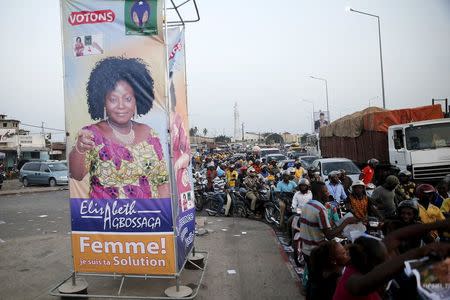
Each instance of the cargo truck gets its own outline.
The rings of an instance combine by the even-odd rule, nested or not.
[[[364,165],[370,158],[375,158],[385,165],[397,167],[401,170],[406,169],[412,172],[413,179],[420,182],[442,180],[450,171],[450,119],[444,117],[440,104],[421,107],[395,110],[388,110],[372,107],[337,120],[320,129],[320,149],[323,157],[343,157],[351,159],[360,166]]]

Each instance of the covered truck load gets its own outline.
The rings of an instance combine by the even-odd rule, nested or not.
[[[440,105],[431,105],[427,106],[406,109],[392,110],[387,110],[376,107],[371,107],[343,117],[320,129],[320,143],[321,155],[324,157],[343,157],[348,158],[360,164],[364,163],[371,158],[377,158],[380,162],[389,164],[388,137],[387,133],[389,126],[413,122],[443,118],[443,114]]]

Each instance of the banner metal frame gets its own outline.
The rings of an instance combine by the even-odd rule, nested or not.
[[[193,299],[197,296],[203,280],[207,266],[209,254],[207,251],[199,251],[195,249],[195,244],[192,248],[186,255],[182,266],[178,271],[177,248],[177,240],[176,209],[178,209],[178,195],[175,195],[176,187],[176,182],[171,180],[172,199],[172,211],[174,240],[175,266],[176,274],[160,275],[143,274],[145,275],[133,274],[105,273],[89,273],[72,271],[71,275],[67,277],[61,282],[50,289],[49,294],[53,296],[72,298],[102,298],[125,299]],[[155,279],[175,279],[177,291],[180,285],[180,281],[181,273],[183,272],[188,261],[197,269],[194,270],[201,270],[201,275],[197,285],[190,296],[181,298],[145,296],[121,295],[124,282],[126,278]],[[176,6],[173,0],[163,0],[163,18],[164,42],[166,49],[166,82],[169,83],[168,44],[167,33],[168,27],[181,27],[184,29],[186,23],[191,23],[198,22],[200,18],[199,12],[196,0],[186,0]],[[59,288],[64,284],[70,280],[74,286],[76,283],[76,279],[78,275],[89,277],[106,277],[121,278],[121,280],[117,295],[113,294],[108,295],[102,294],[67,294],[59,292]],[[170,159],[169,163],[171,175],[174,175],[172,162],[173,158],[171,143],[170,122],[170,113],[169,84],[167,84],[165,94],[166,108],[169,115],[168,121],[169,123],[169,132],[168,132]],[[183,19],[182,15],[179,10],[179,8],[190,2],[193,2],[196,15],[196,19]],[[197,253],[204,254],[203,268],[187,258],[193,253]],[[179,20],[171,21],[167,21],[167,10],[175,10]],[[170,1],[173,7],[167,7],[166,3]],[[64,57],[64,42],[61,49]],[[60,19],[61,25],[63,21],[62,13]],[[60,2],[60,10],[61,12],[62,2]],[[63,64],[63,77],[64,73],[64,62]],[[73,247],[71,238],[71,248]],[[73,263],[73,255],[72,257],[72,265]],[[172,176],[173,180],[176,177]]]

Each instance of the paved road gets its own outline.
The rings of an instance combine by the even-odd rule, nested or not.
[[[68,191],[57,191],[55,192],[28,194],[12,196],[0,196],[0,299],[57,299],[47,294],[50,288],[71,273],[71,260],[70,253],[68,195]],[[210,257],[204,281],[197,299],[301,299],[298,282],[280,254],[279,246],[271,229],[265,223],[244,219],[222,218],[207,218],[207,228],[213,231],[206,235],[196,238],[197,248],[209,251]],[[172,284],[162,280],[125,279],[123,294],[162,296],[161,291]],[[106,293],[112,290],[117,291],[120,283],[119,279],[88,279],[90,293]],[[184,284],[192,286],[198,277],[199,271],[185,271],[182,280]],[[235,270],[237,274],[228,274],[228,270]]]

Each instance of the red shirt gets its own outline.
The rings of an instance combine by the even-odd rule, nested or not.
[[[372,182],[372,181],[374,174],[374,169],[367,165],[366,167],[362,169],[362,180],[366,185]]]
[[[333,298],[333,300],[381,300],[381,298],[377,292],[373,292],[369,294],[362,296],[354,296],[350,294],[347,290],[345,286],[349,279],[353,274],[359,274],[359,273],[356,269],[351,266],[347,266],[342,276],[338,282]]]

